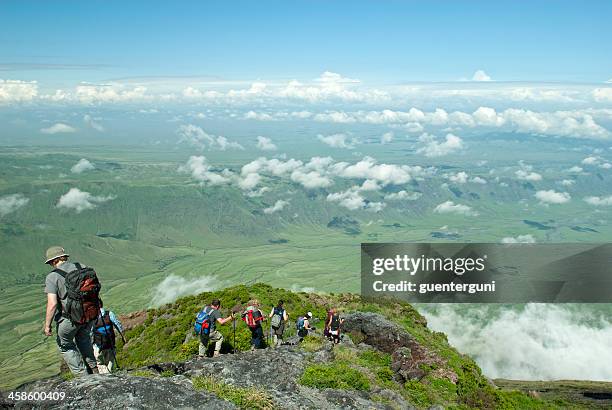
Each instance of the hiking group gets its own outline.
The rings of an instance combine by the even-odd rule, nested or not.
[[[52,322],[55,322],[56,341],[62,356],[70,371],[76,375],[103,373],[111,373],[116,366],[115,328],[123,339],[123,328],[113,311],[104,309],[100,295],[101,285],[93,268],[68,261],[69,255],[61,246],[54,246],[46,250],[45,263],[54,268],[45,278],[45,292],[47,296],[47,303],[43,333],[48,337],[53,336]]]
[[[253,299],[248,302],[246,308],[234,307],[229,316],[222,318],[219,312],[222,302],[218,299],[213,299],[211,304],[204,307],[196,316],[194,330],[199,337],[199,357],[206,357],[210,342],[214,342],[214,348],[212,352],[212,357],[219,357],[224,337],[215,327],[232,321],[234,338],[232,346],[236,346],[235,336],[236,326],[236,321],[238,317],[245,322],[251,333],[251,350],[265,348],[263,322],[270,318],[269,330],[270,342],[271,347],[276,348],[284,344],[284,334],[289,322],[289,315],[284,306],[284,300],[279,300],[266,317],[260,307],[260,303],[257,299]],[[335,307],[328,310],[323,335],[335,344],[339,343],[341,339],[341,326],[344,321]],[[307,336],[316,330],[312,325],[313,317],[311,311],[298,317],[295,323],[297,343],[301,342]]]
[[[45,292],[47,296],[47,303],[43,333],[48,337],[53,336],[52,323],[55,322],[56,341],[62,356],[70,371],[76,375],[103,373],[110,373],[118,368],[116,356],[116,330],[125,342],[122,324],[110,309],[105,309],[100,298],[101,285],[94,269],[76,262],[70,262],[68,253],[61,246],[53,246],[46,250],[45,263],[54,268],[45,278]],[[261,311],[260,302],[256,299],[250,300],[245,308],[235,307],[228,317],[222,317],[220,299],[213,299],[210,304],[204,307],[195,318],[194,331],[199,337],[198,357],[205,357],[210,343],[214,344],[212,357],[219,356],[224,339],[223,334],[216,328],[231,321],[233,325],[233,344],[235,348],[236,320],[239,316],[251,332],[251,350],[266,348],[268,344],[275,348],[284,344],[284,336],[290,318],[282,299],[273,307],[267,316]],[[340,331],[343,321],[335,308],[328,311],[323,334],[336,344],[341,341]],[[297,318],[295,324],[298,343],[316,329],[312,326],[313,316],[311,311]],[[269,319],[269,343],[265,343],[263,323]]]

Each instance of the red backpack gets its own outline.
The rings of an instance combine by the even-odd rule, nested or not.
[[[258,322],[262,321],[263,317],[259,309],[253,306],[248,306],[245,312],[243,313],[242,318],[245,322],[250,328],[254,328],[258,326]]]
[[[65,305],[66,309],[62,313],[63,316],[69,319],[75,324],[85,324],[97,318],[99,313],[100,305],[99,293],[101,286],[96,273],[93,268],[87,267],[82,267],[79,263],[75,263],[76,269],[70,272],[66,272],[58,268],[53,271],[65,278],[65,284],[67,292]]]

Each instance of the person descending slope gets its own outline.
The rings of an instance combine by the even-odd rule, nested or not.
[[[100,313],[94,323],[92,329],[94,355],[97,361],[97,367],[100,374],[111,373],[116,365],[116,351],[115,344],[116,338],[114,329],[116,329],[123,339],[123,328],[121,323],[113,312],[109,310],[105,310],[101,300],[100,307]]]
[[[215,342],[213,357],[219,357],[221,347],[224,339],[222,334],[215,328],[217,324],[222,325],[232,320],[233,318],[233,314],[225,318],[221,318],[221,314],[219,310],[221,306],[221,303],[219,299],[214,299],[211,304],[206,306],[197,314],[194,326],[195,333],[199,335],[200,339],[198,356],[202,358],[206,357],[206,353],[209,341]]]
[[[339,314],[335,308],[331,308],[331,315],[327,324],[326,325],[329,330],[329,335],[330,339],[337,345],[340,341],[340,334],[341,326],[345,319],[341,319]]]
[[[71,372],[76,375],[81,375],[89,373],[98,373],[97,365],[93,350],[90,334],[93,322],[98,316],[100,302],[99,297],[101,286],[94,270],[78,263],[68,262],[69,255],[61,246],[54,246],[47,249],[44,262],[54,268],[46,277],[45,284],[45,292],[47,296],[47,302],[45,322],[43,332],[47,337],[52,336],[51,322],[55,319],[57,336],[56,340],[60,351]]]
[[[255,299],[248,302],[248,305],[242,314],[242,320],[244,320],[251,332],[251,350],[263,348],[263,340],[264,336],[262,326],[262,322],[266,319],[259,308],[259,301]]]
[[[306,315],[298,317],[296,322],[297,334],[300,338],[300,342],[308,335],[310,331],[315,330],[310,324],[310,320],[312,320],[312,313],[307,311]]]
[[[280,300],[277,305],[277,306],[273,308],[269,315],[271,319],[270,325],[273,333],[273,346],[277,347],[281,345],[283,339],[283,335],[285,328],[285,324],[288,319],[288,315],[284,307],[284,301]]]
[[[323,334],[324,337],[329,339],[331,337],[329,331],[329,326],[328,326],[331,316],[332,318],[333,313],[333,309],[331,308],[327,311],[326,316],[325,324]]]

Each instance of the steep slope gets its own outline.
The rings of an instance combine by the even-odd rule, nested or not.
[[[606,402],[596,400],[568,401],[552,396],[540,397],[516,391],[501,390],[485,377],[471,358],[461,354],[449,345],[444,334],[429,331],[424,318],[408,304],[387,300],[368,300],[352,294],[326,295],[295,293],[261,284],[250,287],[241,286],[185,298],[159,308],[124,316],[127,343],[119,346],[118,358],[123,370],[112,376],[95,376],[78,379],[56,377],[21,387],[21,391],[65,391],[68,398],[57,402],[19,402],[17,408],[116,408],[123,405],[132,408],[233,408],[386,408],[468,408],[515,409],[594,408]],[[218,358],[194,358],[199,342],[191,336],[192,321],[196,312],[214,297],[219,298],[230,310],[239,311],[249,299],[258,298],[265,308],[282,298],[293,322],[298,315],[311,310],[316,318],[324,318],[326,310],[331,306],[341,309],[344,318],[342,343],[336,347],[320,336],[321,323],[315,324],[318,330],[298,344],[294,328],[289,326],[285,344],[279,348],[249,352],[249,333],[243,323],[237,323],[235,341],[231,324],[219,327],[225,337],[223,352],[227,353]]]

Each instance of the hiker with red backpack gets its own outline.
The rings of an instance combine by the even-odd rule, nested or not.
[[[200,339],[198,356],[202,358],[206,357],[206,352],[208,348],[208,343],[211,342],[215,343],[213,357],[218,357],[220,353],[221,348],[224,337],[216,328],[217,324],[222,325],[234,319],[233,314],[225,318],[221,318],[221,313],[219,309],[221,308],[221,303],[219,299],[213,299],[211,304],[206,306],[198,313],[194,326],[195,333],[199,335]]]
[[[92,268],[68,261],[69,255],[61,246],[54,246],[47,249],[45,256],[45,263],[50,265],[54,268],[47,276],[45,282],[45,292],[47,296],[47,302],[45,322],[43,332],[48,337],[52,336],[51,322],[55,320],[57,336],[56,340],[64,360],[73,374],[80,375],[91,373],[98,373],[97,364],[94,354],[90,335],[93,322],[98,316],[100,303],[99,294],[101,287],[96,274]]]
[[[264,315],[259,307],[259,301],[255,299],[248,302],[248,307],[242,312],[242,320],[245,321],[251,332],[251,350],[264,348],[263,344],[264,336],[262,325],[262,323],[265,319]]]

